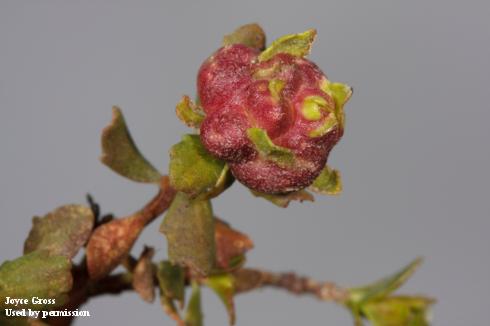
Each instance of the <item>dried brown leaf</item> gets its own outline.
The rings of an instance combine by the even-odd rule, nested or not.
[[[140,296],[143,300],[149,302],[153,302],[155,298],[154,267],[152,261],[154,254],[154,248],[145,247],[133,271],[132,285],[135,290]]]
[[[92,235],[88,243],[87,250],[87,267],[90,278],[97,279],[104,277],[114,269],[128,254],[134,243],[145,226],[145,222],[139,214],[125,218],[111,221],[98,227]]]
[[[232,263],[234,259],[242,257],[246,252],[252,249],[254,245],[251,239],[246,235],[234,229],[228,224],[216,218],[215,219],[215,232],[216,254],[216,263],[217,267],[224,270],[228,270],[234,267]]]

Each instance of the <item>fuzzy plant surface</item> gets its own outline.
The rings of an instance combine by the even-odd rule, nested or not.
[[[277,40],[266,50],[241,44],[229,44],[219,49],[204,62],[199,71],[197,85],[200,103],[206,115],[200,129],[200,137],[205,148],[214,156],[228,163],[233,174],[238,180],[251,189],[265,193],[286,193],[299,190],[311,185],[324,169],[329,152],[342,136],[344,131],[344,119],[343,106],[352,94],[351,88],[343,84],[330,82],[318,66],[306,58],[316,34],[316,30],[309,30],[301,34],[287,35]]]
[[[0,325],[70,325],[83,309],[83,305],[93,297],[135,290],[144,301],[153,302],[158,295],[163,311],[179,326],[200,326],[204,323],[201,305],[201,287],[209,287],[222,300],[228,314],[227,324],[234,325],[237,319],[234,301],[236,295],[266,287],[276,287],[297,295],[310,295],[320,300],[334,302],[352,314],[354,325],[393,326],[430,326],[429,310],[434,300],[424,296],[399,295],[394,293],[414,272],[422,260],[418,258],[397,272],[370,284],[356,287],[344,287],[331,282],[319,281],[292,273],[275,272],[246,266],[246,253],[254,247],[252,239],[215,215],[211,201],[239,180],[253,195],[282,208],[286,207],[293,201],[314,201],[313,192],[326,195],[338,195],[342,189],[340,173],[326,165],[329,153],[342,137],[345,127],[344,106],[352,95],[352,89],[345,84],[330,81],[317,65],[307,58],[316,35],[314,29],[281,37],[266,46],[266,35],[258,24],[247,24],[225,36],[221,47],[203,62],[197,74],[197,95],[194,102],[187,95],[176,105],[176,113],[179,119],[194,130],[170,149],[170,161],[167,175],[163,175],[139,151],[130,134],[121,110],[114,106],[112,122],[102,131],[102,162],[115,172],[136,182],[156,185],[158,189],[156,195],[134,213],[120,217],[101,213],[101,207],[88,195],[88,205],[73,204],[59,207],[41,217],[34,217],[32,228],[24,244],[24,256],[0,264]],[[168,259],[154,261],[155,250],[148,245],[137,256],[131,250],[144,228],[164,213],[159,229],[167,241]],[[38,318],[12,314],[5,298],[29,298],[35,296],[47,299],[46,304],[33,306],[31,302],[21,303],[16,309],[42,309],[47,313]],[[186,287],[191,289],[190,298],[186,298]],[[124,268],[124,272],[113,272],[119,266]]]

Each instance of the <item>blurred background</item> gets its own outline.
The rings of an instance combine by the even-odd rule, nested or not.
[[[162,1],[29,1],[1,0],[0,7],[0,205],[3,223],[0,232],[0,261],[21,256],[23,243],[30,229],[32,215],[42,215],[65,203],[85,203],[85,193],[91,193],[104,211],[124,216],[138,209],[156,192],[152,186],[133,183],[113,173],[99,162],[101,129],[111,120],[111,105],[121,106],[134,139],[144,155],[164,172],[167,168],[169,148],[189,131],[174,115],[174,107],[183,94],[195,94],[195,75],[202,61],[219,47],[223,35],[248,22],[258,22],[264,27],[270,41],[282,35],[317,28],[318,36],[310,57],[325,71],[330,80],[344,82],[354,87],[354,96],[346,107],[347,122],[345,136],[330,155],[329,164],[343,172],[344,192],[338,197],[317,196],[316,203],[294,203],[286,210],[254,197],[238,183],[214,202],[215,214],[252,237],[256,247],[248,256],[248,265],[278,271],[293,270],[320,280],[332,280],[344,285],[361,285],[393,272],[417,256],[425,256],[425,263],[404,288],[402,293],[427,294],[439,299],[434,309],[434,325],[488,325],[488,296],[490,292],[490,195],[490,138],[488,98],[490,81],[490,4],[486,1],[469,0],[355,1]],[[236,297],[238,326],[267,325],[351,325],[349,313],[332,304],[268,289]],[[78,319],[74,325],[135,324],[173,325],[157,303],[148,305],[132,292],[117,297],[100,297],[85,305],[93,317]],[[166,258],[166,242],[158,230],[160,219],[149,226],[133,249],[137,255],[145,243],[156,248],[156,259]],[[226,325],[226,311],[211,291],[204,291],[204,309],[206,325]]]

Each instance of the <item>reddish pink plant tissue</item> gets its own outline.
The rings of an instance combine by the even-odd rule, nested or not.
[[[284,193],[298,190],[309,186],[320,173],[325,166],[329,152],[342,136],[343,132],[342,124],[336,124],[325,132],[318,132],[330,117],[335,114],[333,110],[316,110],[314,116],[305,114],[304,108],[308,101],[319,102],[323,107],[335,108],[335,100],[322,87],[322,83],[328,82],[325,75],[311,60],[285,53],[280,53],[265,61],[257,60],[261,51],[239,44],[222,47],[204,62],[199,70],[197,83],[199,99],[206,115],[200,129],[201,140],[207,150],[219,159],[227,161],[234,176],[249,188],[263,193]],[[295,164],[281,165],[258,152],[246,133],[249,128],[260,128],[265,130],[272,143],[294,153]]]

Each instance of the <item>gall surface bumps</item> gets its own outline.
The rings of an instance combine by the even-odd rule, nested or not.
[[[227,162],[234,176],[242,183],[253,190],[265,193],[285,193],[302,189],[308,186],[318,177],[325,165],[330,151],[343,135],[343,112],[342,107],[350,94],[343,99],[337,99],[334,83],[330,83],[323,72],[312,62],[303,57],[288,53],[278,53],[265,60],[261,60],[259,50],[240,44],[233,44],[221,48],[203,63],[198,74],[197,84],[200,103],[206,115],[200,127],[200,135],[202,143],[209,152],[218,158]]]

